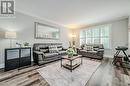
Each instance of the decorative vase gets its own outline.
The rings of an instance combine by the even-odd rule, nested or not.
[[[29,45],[29,43],[25,42],[24,45],[24,47],[28,47]]]

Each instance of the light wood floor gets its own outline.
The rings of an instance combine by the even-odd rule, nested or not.
[[[122,68],[118,68],[114,67],[111,63],[111,60],[110,59],[106,59],[104,60],[103,60],[101,65],[100,66],[95,72],[90,79],[86,84],[86,86],[130,86],[130,70],[128,69]],[[18,70],[17,69],[15,70],[10,71],[6,72],[5,73],[2,69],[0,72],[0,86],[49,86],[49,85],[44,78],[42,78],[38,72],[35,70],[37,69],[47,65],[53,65],[53,63],[49,63],[51,64],[47,64],[42,66],[34,66]]]
[[[33,66],[31,67],[30,67],[18,70],[17,69],[15,70],[10,71],[6,72],[1,71],[0,74],[0,86],[49,86],[49,85],[44,78],[43,79],[40,75],[36,70],[37,69],[42,67],[43,66],[38,67],[40,66]]]
[[[88,82],[87,84],[86,82],[86,86],[130,86],[130,70],[125,68],[117,67],[116,67],[111,64],[112,60],[113,59],[109,60],[111,59],[105,59],[102,63],[98,69],[92,76]]]

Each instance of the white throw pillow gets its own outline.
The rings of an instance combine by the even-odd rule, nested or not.
[[[57,53],[58,51],[57,46],[51,45],[53,46],[49,46],[49,52],[52,53]]]
[[[93,46],[89,45],[87,45],[83,48],[88,51],[93,51]]]

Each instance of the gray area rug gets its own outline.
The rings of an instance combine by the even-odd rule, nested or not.
[[[102,62],[90,60],[85,58],[83,58],[83,64],[81,65],[71,72],[69,72],[71,71],[63,67],[61,67],[60,62],[60,61],[53,64],[51,64],[45,67],[41,68],[37,70],[40,74],[50,85],[51,86],[85,86],[85,85],[92,75],[94,73],[101,63]]]

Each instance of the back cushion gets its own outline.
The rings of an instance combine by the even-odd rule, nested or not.
[[[49,51],[49,47],[43,47],[45,48],[40,48],[40,51],[44,53],[48,53]]]
[[[62,46],[57,46],[58,51],[61,51],[62,50]]]
[[[84,48],[85,50],[89,51],[93,51],[93,46],[89,45],[85,45]]]
[[[100,49],[104,49],[104,48],[103,44],[100,44],[99,47]]]
[[[53,45],[49,46],[49,52],[52,53],[57,53],[58,51],[57,46]]]

